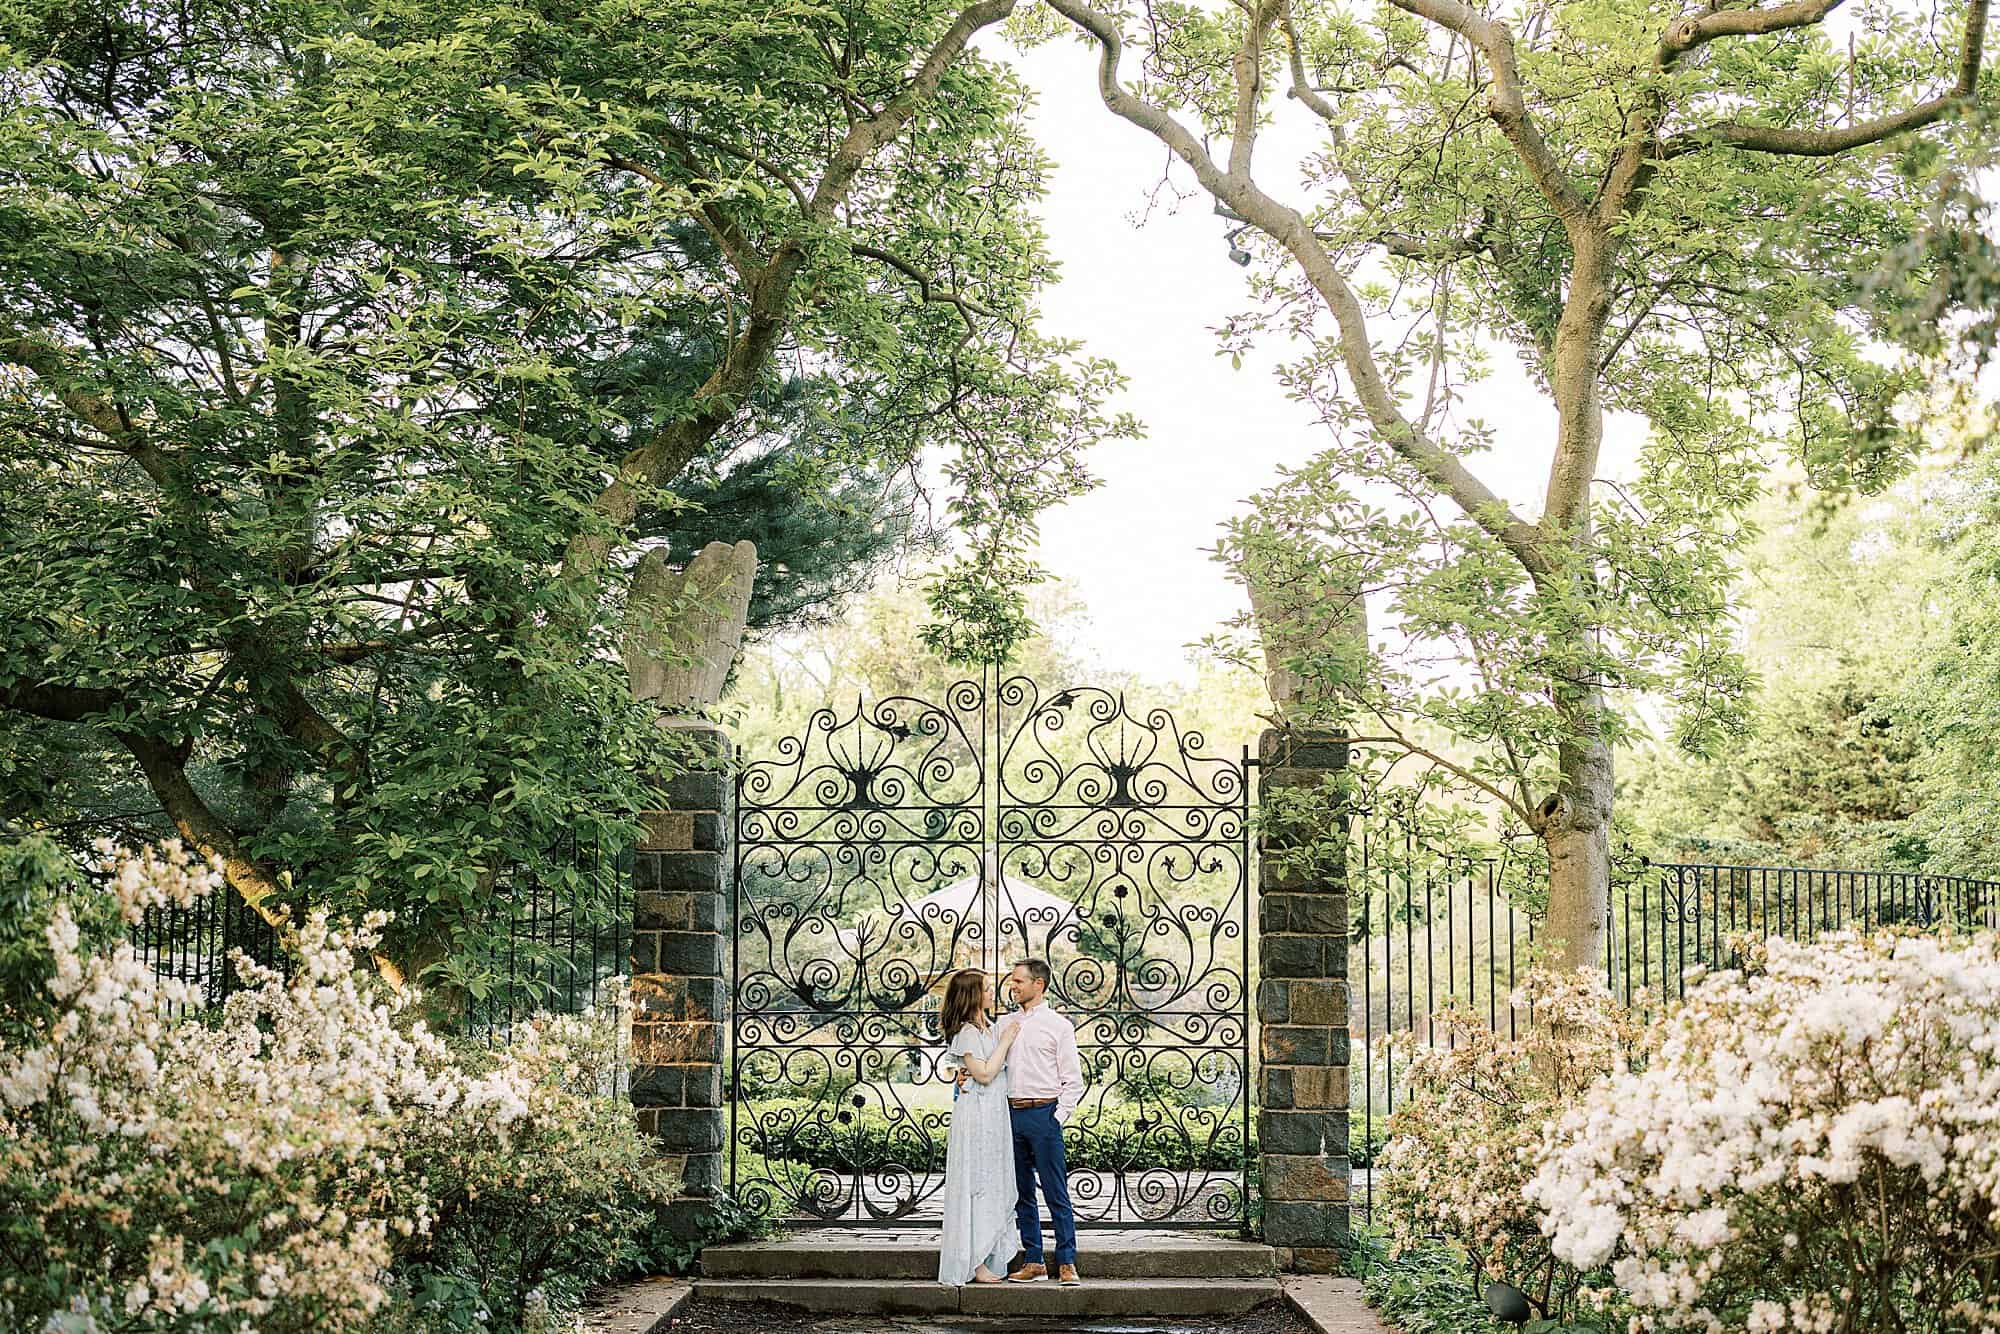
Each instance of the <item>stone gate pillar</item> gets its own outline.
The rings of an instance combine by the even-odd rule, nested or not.
[[[633,858],[633,1043],[630,1094],[641,1129],[655,1138],[660,1153],[684,1166],[682,1192],[670,1209],[670,1225],[681,1236],[696,1233],[722,1180],[722,1151],[726,1140],[722,1037],[729,1015],[725,937],[731,884],[734,783],[725,765],[732,752],[727,734],[708,722],[677,721],[669,725],[687,732],[716,768],[678,774],[666,783],[668,809],[642,813],[643,830]]]
[[[1326,829],[1321,819],[1314,828],[1287,830],[1283,821],[1267,822],[1260,834],[1258,984],[1261,1066],[1258,1127],[1265,1241],[1278,1250],[1281,1268],[1313,1273],[1336,1272],[1349,1225],[1347,900],[1344,871],[1338,865],[1287,866],[1285,852]],[[1316,789],[1347,765],[1347,743],[1332,736],[1271,729],[1259,738],[1259,799],[1264,811],[1271,812],[1275,792]]]

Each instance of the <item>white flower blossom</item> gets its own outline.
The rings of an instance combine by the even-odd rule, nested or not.
[[[1609,1264],[1637,1329],[1762,1331],[2000,1329],[2000,1297],[1966,1278],[2000,1243],[2000,933],[1950,938],[1887,932],[1830,934],[1813,945],[1772,939],[1753,947],[1746,969],[1712,972],[1655,1026],[1645,1066],[1611,1074],[1550,1123],[1526,1191],[1557,1259],[1584,1269]],[[1873,1279],[1857,1284],[1853,1256]]]
[[[87,956],[67,906],[56,907],[46,934],[55,962],[46,988],[56,1010],[26,1045],[0,1048],[0,1183],[21,1227],[43,1229],[45,1267],[73,1290],[50,1289],[46,1276],[0,1270],[0,1324],[52,1332],[163,1328],[205,1334],[247,1329],[267,1334],[368,1330],[388,1296],[388,1270],[398,1251],[428,1236],[439,1213],[425,1171],[461,1173],[463,1190],[522,1170],[503,1147],[527,1135],[560,1142],[597,1107],[565,1083],[579,1068],[593,1084],[611,1045],[609,1030],[587,1017],[548,1022],[541,1041],[479,1057],[474,1070],[409,1013],[417,998],[352,967],[379,942],[384,915],[345,927],[316,912],[291,934],[292,978],[235,955],[242,983],[211,1023],[172,1019],[196,999],[191,988],[156,977],[127,943]],[[219,871],[172,842],[136,855],[100,847],[120,916],[137,922],[149,906],[190,903],[219,886]],[[118,1247],[69,1254],[63,1237],[120,1237]]]

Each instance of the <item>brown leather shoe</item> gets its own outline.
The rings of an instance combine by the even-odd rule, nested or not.
[[[1023,1283],[1044,1280],[1047,1276],[1047,1267],[1041,1262],[1023,1262],[1007,1275],[1007,1282]]]
[[[1081,1280],[1074,1264],[1063,1264],[1058,1267],[1058,1278],[1061,1286],[1080,1286]]]

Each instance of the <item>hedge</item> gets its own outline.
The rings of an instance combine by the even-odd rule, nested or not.
[[[948,1122],[944,1114],[915,1108],[893,1122],[878,1107],[839,1107],[803,1098],[771,1098],[745,1102],[738,1126],[743,1150],[777,1160],[847,1171],[874,1171],[895,1166],[921,1171],[944,1171]],[[1178,1119],[1142,1134],[1135,1125],[1144,1108],[1116,1103],[1080,1113],[1065,1137],[1069,1167],[1082,1170],[1129,1171],[1157,1168],[1234,1172],[1240,1167],[1242,1111],[1235,1108],[1208,1123],[1209,1109],[1183,1108]],[[1378,1121],[1372,1137],[1359,1125],[1350,1126],[1350,1166],[1370,1167],[1387,1133]],[[1246,1148],[1253,1155],[1259,1147],[1253,1133]],[[936,1125],[925,1125],[925,1116],[937,1116]]]
[[[893,1165],[919,1171],[944,1170],[948,1124],[943,1113],[908,1112],[893,1121],[874,1106],[858,1109],[793,1098],[747,1102],[738,1123],[741,1145],[767,1157],[850,1171],[878,1170]],[[1137,1123],[1147,1109],[1117,1104],[1078,1112],[1065,1137],[1069,1167],[1080,1170],[1127,1171],[1151,1168],[1236,1171],[1242,1162],[1242,1116],[1239,1108],[1210,1121],[1213,1112],[1188,1108],[1180,1118],[1161,1125],[1153,1108],[1153,1125],[1142,1131]],[[936,1116],[937,1124],[927,1125],[926,1116]]]

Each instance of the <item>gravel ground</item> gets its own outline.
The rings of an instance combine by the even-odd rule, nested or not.
[[[858,1317],[814,1314],[775,1304],[719,1302],[698,1297],[690,1301],[666,1327],[676,1334],[1312,1334],[1312,1328],[1280,1301],[1242,1316],[1154,1320],[1109,1318],[931,1317]]]

